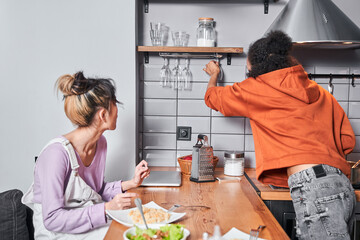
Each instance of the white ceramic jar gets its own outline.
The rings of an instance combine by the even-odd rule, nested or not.
[[[224,174],[230,176],[242,176],[244,173],[244,152],[232,151],[226,151],[224,154]]]

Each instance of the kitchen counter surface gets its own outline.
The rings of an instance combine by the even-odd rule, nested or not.
[[[291,199],[289,189],[273,189],[268,185],[263,184],[256,179],[256,175],[255,170],[254,168],[246,168],[245,170],[246,176],[249,181],[253,186],[256,191],[257,191],[262,200],[287,200],[291,201]],[[360,202],[360,190],[355,190],[356,197],[358,202]]]
[[[177,208],[176,212],[186,212],[186,215],[177,222],[183,224],[189,229],[191,233],[188,240],[197,240],[201,239],[204,232],[213,233],[214,225],[220,225],[222,235],[234,227],[248,234],[251,228],[257,228],[258,225],[267,225],[260,234],[260,238],[281,240],[289,238],[263,202],[245,176],[238,178],[224,178],[223,169],[217,169],[216,174],[222,181],[201,183],[197,183],[189,181],[189,176],[182,176],[182,187],[140,187],[130,191],[138,193],[144,204],[145,203],[152,201],[163,207],[168,209],[174,204],[180,204],[184,207]],[[118,239],[122,239],[123,232],[129,228],[113,220],[105,237],[106,240]],[[201,205],[209,207],[210,209],[195,207],[190,207],[195,205]],[[159,168],[152,168],[152,170],[159,170]],[[169,168],[163,168],[163,170],[169,170]],[[135,207],[134,202],[131,207]]]

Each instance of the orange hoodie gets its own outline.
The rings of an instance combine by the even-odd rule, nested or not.
[[[345,155],[351,152],[355,145],[355,137],[349,121],[345,113],[334,97],[315,82],[309,79],[301,64],[293,67],[278,70],[261,75],[256,78],[249,78],[232,86],[218,87],[212,87],[207,90],[205,97],[205,102],[208,107],[221,112],[225,116],[244,116],[250,119],[254,140],[256,160],[256,171],[257,179],[266,184],[287,187],[287,168],[293,166],[301,164],[326,164],[338,168],[349,177],[350,173],[350,168],[345,159]]]

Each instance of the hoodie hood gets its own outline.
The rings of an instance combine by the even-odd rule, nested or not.
[[[315,82],[309,79],[307,74],[304,69],[301,65],[295,65],[297,66],[282,69],[264,74],[257,77],[261,81],[280,92],[284,93],[305,103],[309,104],[314,102],[318,100],[320,92],[319,87]]]

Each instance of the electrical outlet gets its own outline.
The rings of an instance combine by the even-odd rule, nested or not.
[[[191,141],[191,127],[187,126],[177,126],[177,140],[186,141]]]

